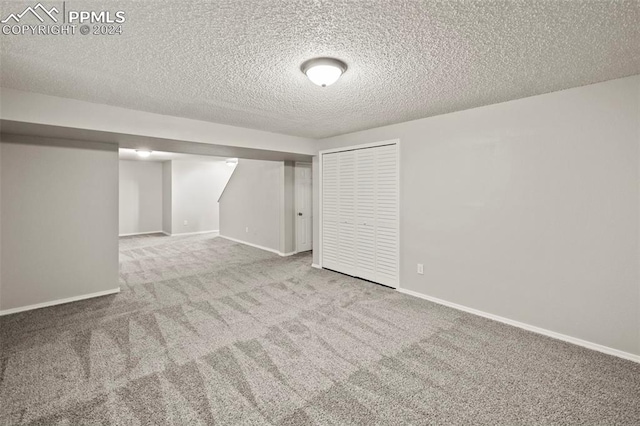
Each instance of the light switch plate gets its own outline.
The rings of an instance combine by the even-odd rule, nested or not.
[[[420,274],[424,274],[423,264],[417,264],[417,273]]]

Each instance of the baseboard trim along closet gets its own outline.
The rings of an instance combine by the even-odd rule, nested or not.
[[[124,237],[141,235],[160,234],[166,234],[164,231],[160,230],[157,231],[139,232],[134,233],[120,234],[119,233],[119,237]]]
[[[312,263],[311,267],[312,266],[314,268],[318,269],[322,269],[322,267],[318,264]]]
[[[79,301],[93,298],[115,294],[120,293],[120,288],[119,288],[98,292],[62,299],[30,305],[21,307],[8,309],[0,311],[0,316],[3,316],[32,310]]]
[[[296,252],[284,253],[274,249],[263,246],[262,246],[244,241],[234,238],[226,236],[220,235],[220,237],[231,241],[249,246],[266,251],[276,254],[283,257],[287,257],[297,253]]]
[[[506,324],[549,337],[560,340],[603,353],[635,362],[640,363],[640,356],[577,338],[552,331],[531,325],[492,314],[440,299],[402,288],[397,288],[399,292],[426,300],[462,311]]]

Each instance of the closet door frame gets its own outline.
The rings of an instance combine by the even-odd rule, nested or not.
[[[400,172],[401,163],[400,146],[400,139],[393,139],[382,141],[362,144],[343,147],[319,151],[319,207],[319,246],[319,267],[323,269],[323,178],[323,155],[348,151],[392,145],[396,145],[397,157],[397,171],[396,175],[398,196],[397,211],[398,224],[397,225],[397,237],[398,257],[397,261],[398,269],[398,281],[396,289],[401,289],[401,256],[400,233],[401,229],[400,212],[401,197]]]

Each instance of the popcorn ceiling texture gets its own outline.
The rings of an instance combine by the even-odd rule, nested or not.
[[[640,73],[640,1],[399,1],[249,1],[228,0],[213,2],[91,2],[67,1],[67,9],[124,10],[127,18],[121,36],[1,36],[0,84],[5,87],[165,114],[308,137],[320,138],[559,90]],[[315,56],[334,56],[348,63],[349,71],[334,85],[326,89],[315,86],[298,69],[302,62]],[[2,17],[23,10],[25,2],[1,2]]]

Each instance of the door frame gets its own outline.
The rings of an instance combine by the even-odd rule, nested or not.
[[[400,174],[401,168],[401,160],[400,139],[391,139],[382,141],[348,146],[323,150],[319,151],[318,156],[318,165],[319,169],[318,178],[319,198],[318,203],[319,207],[318,216],[318,244],[319,250],[318,265],[322,270],[323,266],[323,175],[323,155],[335,153],[376,147],[390,145],[395,145],[397,152],[397,177],[398,199],[397,211],[398,223],[397,243],[398,247],[398,284],[396,289],[401,289],[401,242],[400,237],[402,227],[400,217],[401,193],[402,195]]]
[[[311,172],[311,189],[310,193],[311,197],[311,209],[310,213],[311,217],[311,235],[312,241],[311,246],[311,250],[313,250],[313,186],[313,167],[311,162],[294,162],[294,197],[295,223],[294,227],[295,233],[294,249],[294,253],[299,253],[300,251],[298,245],[299,228],[299,224],[297,212],[297,203],[298,201],[296,196],[297,192],[297,186],[298,182],[297,175],[295,170],[299,165],[304,167],[308,167]]]

